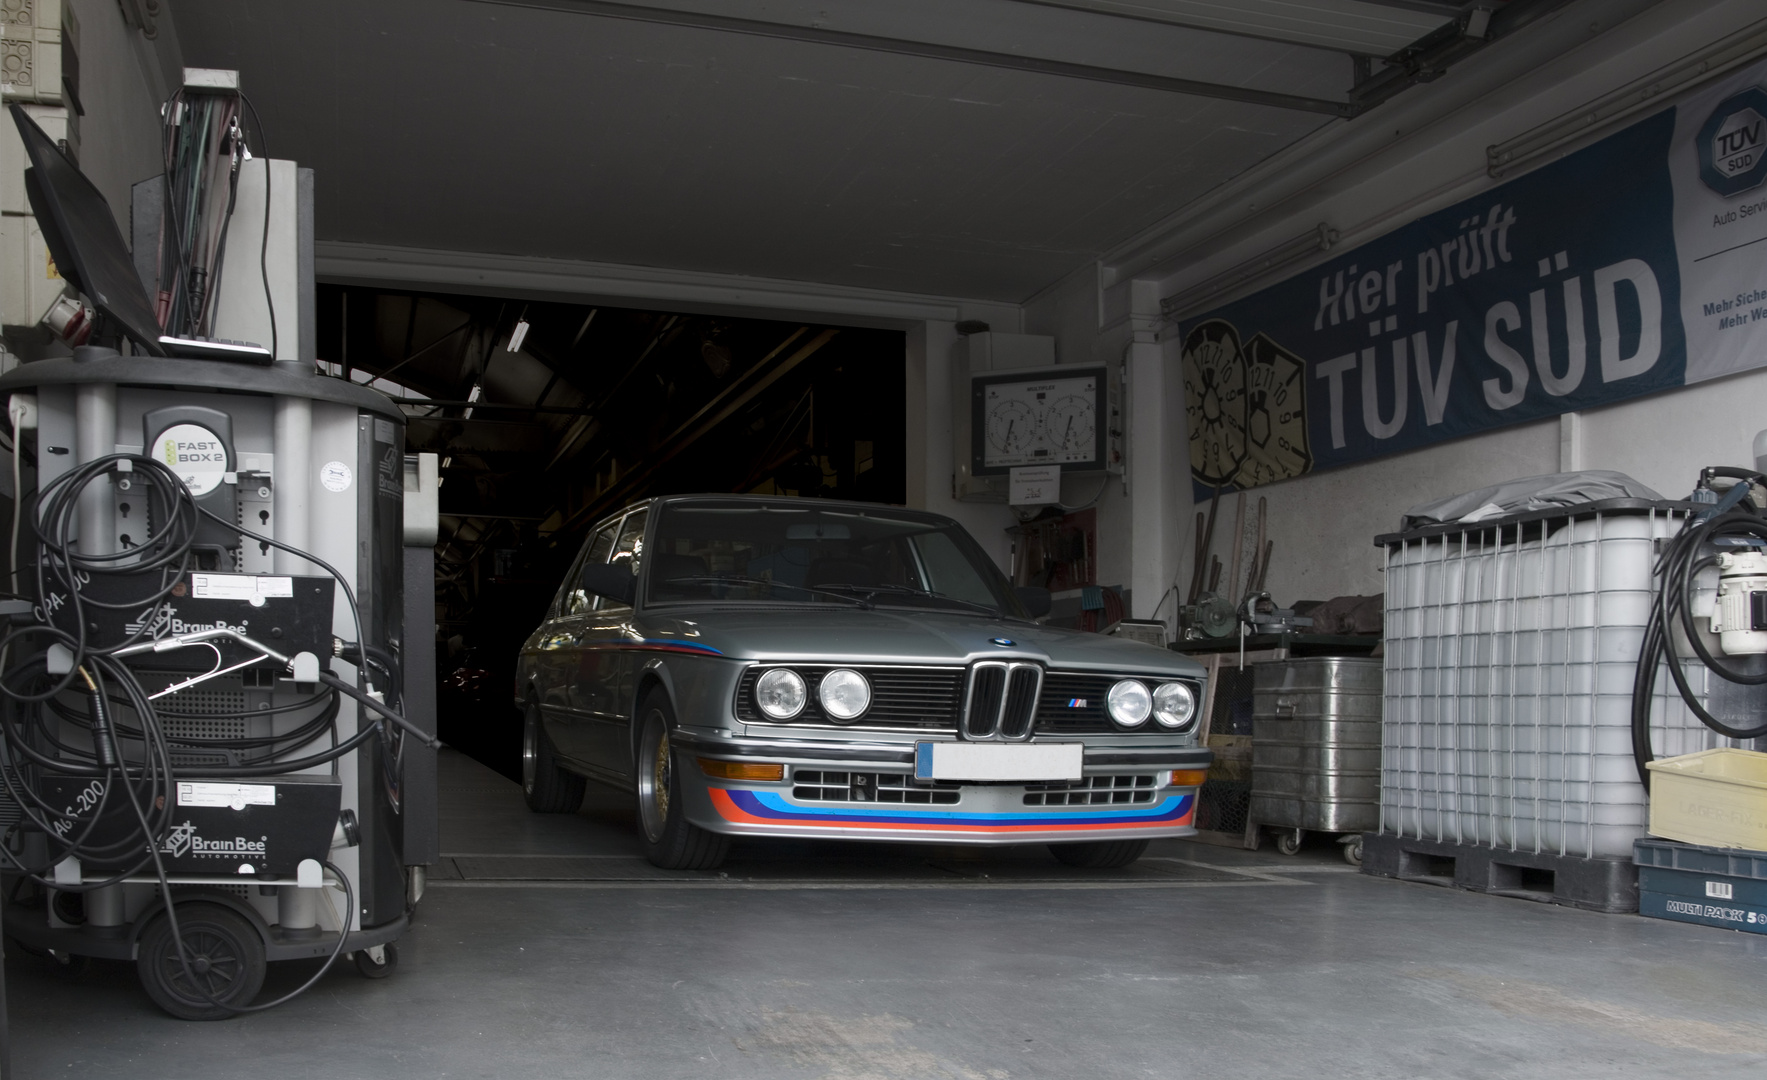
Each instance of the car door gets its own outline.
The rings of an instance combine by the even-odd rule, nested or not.
[[[581,639],[598,597],[582,587],[583,567],[605,563],[615,544],[619,519],[615,518],[593,531],[573,567],[558,600],[556,612],[543,637],[540,662],[541,702],[556,751],[567,757],[579,760],[590,753],[587,721],[580,704],[579,685],[584,677]]]
[[[581,661],[574,687],[579,696],[574,703],[585,727],[585,753],[590,764],[623,778],[629,770],[632,694],[642,653],[623,647],[631,643],[633,607],[604,596],[596,598],[579,635]],[[649,508],[643,506],[628,513],[615,531],[607,562],[629,568],[636,578],[642,559],[642,543]]]

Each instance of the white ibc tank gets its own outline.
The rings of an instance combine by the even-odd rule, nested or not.
[[[1467,525],[1434,526],[1380,539],[1387,549],[1381,821],[1382,834],[1578,857],[1630,857],[1633,840],[1645,834],[1648,805],[1631,754],[1631,698],[1636,660],[1652,603],[1655,542],[1679,532],[1688,512],[1674,504],[1618,500]],[[1652,713],[1653,744],[1660,757],[1734,744],[1711,733],[1685,707],[1667,676],[1658,679]],[[1704,702],[1709,676],[1697,660],[1683,667]]]

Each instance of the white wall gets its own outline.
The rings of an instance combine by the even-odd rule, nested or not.
[[[164,54],[171,52],[175,66],[175,36],[169,15],[161,13],[156,44],[145,42],[139,31],[126,26],[116,0],[66,0],[80,25],[80,91],[85,113],[79,121],[81,131],[80,166],[108,200],[125,240],[130,235],[129,214],[132,184],[162,170],[159,110],[166,79]]]
[[[907,380],[907,505],[947,515],[960,522],[1004,571],[1010,569],[1010,540],[1005,531],[1015,523],[1012,513],[1002,504],[960,502],[951,496],[955,463],[951,383],[954,352],[963,346],[953,321],[926,321],[907,326],[906,358]]]
[[[1483,173],[1486,145],[1507,139],[1762,18],[1759,0],[1675,0],[1587,39],[1587,26],[1572,23],[1590,4],[1568,8],[1555,32],[1568,44],[1554,60],[1500,79],[1501,48],[1463,65],[1439,82],[1411,92],[1453,99],[1457,82],[1500,84],[1427,123],[1394,129],[1392,143],[1268,206],[1250,183],[1237,203],[1243,222],[1211,222],[1185,255],[1140,272],[1164,296],[1192,286],[1324,221],[1344,232],[1339,252],[1496,184]],[[1511,428],[1254,490],[1247,497],[1248,533],[1259,495],[1267,498],[1275,553],[1267,585],[1279,603],[1383,591],[1375,535],[1396,530],[1401,512],[1416,503],[1510,478],[1561,471],[1561,425],[1553,419]],[[1704,464],[1750,465],[1752,435],[1767,425],[1767,372],[1757,372],[1584,413],[1576,424],[1579,444],[1562,464],[1624,471],[1669,497],[1684,496]],[[1062,353],[1086,352],[1122,339],[1135,281],[1100,292],[1097,275],[1083,273],[1026,305],[1026,332],[1056,334]],[[1194,529],[1187,468],[1175,469],[1172,523],[1163,537],[1167,565],[1175,566],[1181,586],[1188,584]],[[1101,511],[1101,569],[1146,561],[1126,528],[1105,529]],[[1181,396],[1165,404],[1165,437],[1186,448]],[[1233,500],[1223,499],[1214,550],[1230,560]],[[1174,384],[1179,381],[1175,326],[1162,328],[1164,370]],[[1349,138],[1359,125],[1393,122],[1378,111],[1334,130]]]

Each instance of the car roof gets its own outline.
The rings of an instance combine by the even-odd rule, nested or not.
[[[955,523],[954,519],[942,514],[900,506],[893,504],[792,496],[718,493],[689,494],[661,496],[627,507],[628,511],[643,505],[659,506],[699,502],[738,503],[752,503],[758,506],[800,505],[805,509],[834,509],[867,512],[885,512],[945,523]]]

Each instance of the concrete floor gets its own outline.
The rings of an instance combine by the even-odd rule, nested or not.
[[[1329,844],[1291,858],[1172,841],[1126,872],[1068,871],[1037,849],[1010,851],[821,844],[739,846],[720,875],[657,872],[638,856],[622,799],[598,799],[569,819],[528,815],[512,783],[460,755],[445,753],[443,837],[447,860],[402,944],[401,970],[383,982],[335,971],[308,995],[274,1011],[213,1024],[168,1020],[141,994],[131,966],[100,964],[73,978],[25,955],[7,958],[17,1076],[234,1077],[736,1077],[850,1080],[1007,1080],[1011,1078],[1244,1077],[1762,1077],[1767,1067],[1767,937],[1550,906],[1364,877],[1344,867]],[[291,987],[312,968],[278,966],[265,990]]]

